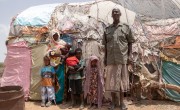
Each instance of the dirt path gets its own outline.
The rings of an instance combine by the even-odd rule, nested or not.
[[[180,103],[177,103],[169,101],[149,101],[146,100],[142,101],[142,104],[131,105],[127,106],[130,108],[127,110],[180,110]],[[48,108],[40,107],[40,102],[26,102],[26,109],[24,110],[69,110],[68,107],[68,105],[60,105],[54,106],[54,105]],[[107,107],[109,106],[104,106],[100,109],[96,109],[99,110],[108,110]],[[78,107],[78,105],[76,108],[70,110],[79,110]],[[85,108],[84,110],[91,110],[89,109]],[[119,110],[117,107],[115,110]],[[94,109],[90,109],[92,110]]]

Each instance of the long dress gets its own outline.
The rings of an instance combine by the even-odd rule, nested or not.
[[[95,67],[90,69],[93,69],[91,70],[91,74],[90,81],[91,79],[89,92],[91,94],[88,94],[88,102],[92,104],[98,104],[98,69]]]
[[[88,99],[88,103],[90,103],[97,104],[99,109],[102,106],[103,92],[104,78],[103,80],[102,72],[100,64],[100,62],[99,58],[95,56],[91,56],[89,59],[89,60],[86,67],[86,77],[84,85],[84,98],[87,98]],[[92,60],[96,60],[98,61],[97,63],[97,67],[91,67],[91,61],[94,61]],[[89,92],[90,94],[90,95],[88,94]]]
[[[58,82],[60,86],[60,87],[59,91],[55,94],[56,98],[56,103],[62,103],[62,102],[64,98],[64,76],[65,68],[65,64],[63,63],[62,65],[61,63],[55,71],[56,71],[57,78],[58,76]]]

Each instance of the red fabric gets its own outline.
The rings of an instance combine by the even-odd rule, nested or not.
[[[68,57],[66,60],[67,67],[68,66],[74,66],[78,64],[79,62],[79,60],[74,56],[72,57]]]

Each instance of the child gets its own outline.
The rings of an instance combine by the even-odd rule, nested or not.
[[[81,104],[80,106],[80,110],[82,110],[84,107],[83,95],[82,80],[84,79],[83,70],[85,66],[85,61],[82,57],[82,50],[79,48],[78,47],[75,51],[75,55],[78,60],[79,60],[79,64],[77,65],[81,68],[78,68],[78,70],[74,70],[74,68],[69,68],[68,72],[69,74],[68,78],[69,80],[69,90],[71,94],[71,98],[72,102],[69,108],[70,109],[72,109],[74,107],[75,103],[75,97],[76,95],[80,95]]]
[[[42,107],[46,106],[47,107],[51,106],[53,100],[55,100],[55,93],[53,85],[55,77],[55,71],[53,67],[51,66],[50,65],[50,60],[46,55],[44,58],[44,62],[45,66],[41,69],[41,74],[42,80],[41,85],[42,83],[41,94],[42,101],[41,105]],[[48,101],[47,103],[45,102]]]
[[[73,68],[75,71],[79,69],[77,68],[81,67],[77,64],[79,64],[79,61],[75,55],[75,52],[74,51],[70,51],[69,53],[69,57],[66,59],[66,63],[68,67]]]
[[[101,74],[100,62],[98,58],[99,57],[93,56],[92,55],[89,59],[86,70],[86,76],[84,88],[84,97],[87,98],[88,103],[90,103],[90,108],[94,106],[95,107],[94,109],[98,107],[101,107],[102,103],[103,95],[103,82],[104,84],[102,73]]]

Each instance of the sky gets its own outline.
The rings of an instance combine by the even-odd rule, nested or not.
[[[0,0],[0,39],[1,37],[0,42],[0,62],[4,62],[5,57],[7,52],[6,49],[7,51],[5,44],[5,42],[8,36],[10,23],[12,18],[19,13],[28,8],[32,6],[40,5],[44,4],[61,3],[67,3],[76,2],[80,2],[93,1],[91,0]]]

